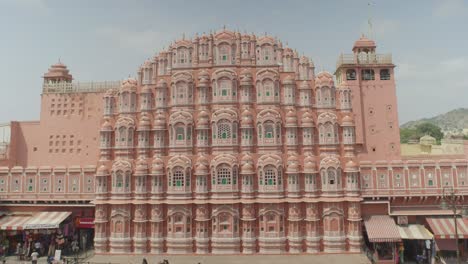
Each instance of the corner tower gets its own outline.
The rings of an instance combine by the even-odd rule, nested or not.
[[[360,160],[388,160],[400,158],[400,139],[397,107],[396,88],[394,76],[394,71],[395,65],[393,64],[391,54],[376,54],[376,45],[374,41],[363,36],[355,42],[352,50],[354,54],[341,54],[337,62],[337,69],[335,73],[337,81],[339,87],[351,89],[353,95],[351,99],[353,112],[355,116],[356,132],[356,141],[358,148]]]

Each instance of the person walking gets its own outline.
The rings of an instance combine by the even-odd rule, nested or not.
[[[148,264],[147,260],[145,259],[147,258],[143,258],[142,264]]]
[[[37,264],[38,260],[39,253],[35,250],[33,250],[33,253],[32,251],[31,256],[32,264]]]

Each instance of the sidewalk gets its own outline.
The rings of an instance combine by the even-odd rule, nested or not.
[[[169,264],[242,264],[248,263],[263,264],[282,264],[286,263],[297,264],[331,264],[335,263],[358,264],[371,264],[364,254],[319,254],[317,255],[145,255],[97,255],[87,260],[91,264],[104,264],[108,263],[117,264],[141,264],[143,259],[146,258],[149,264],[156,264],[165,259],[169,260]]]

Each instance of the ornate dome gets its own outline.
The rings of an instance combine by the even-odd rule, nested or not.
[[[141,158],[137,160],[135,175],[144,175],[148,174],[148,166],[147,161],[143,158]]]
[[[207,175],[208,173],[208,168],[205,164],[199,163],[196,165],[195,174],[198,175]]]
[[[343,117],[341,121],[341,126],[354,126],[354,120],[351,116],[347,115]]]
[[[375,42],[373,40],[369,39],[363,35],[362,35],[359,40],[358,40],[354,43],[353,50],[357,49],[358,48],[375,48],[376,46]]]
[[[246,69],[243,69],[240,74],[240,85],[252,85],[253,83],[252,75],[251,74],[250,70]]]
[[[113,131],[112,125],[108,118],[106,118],[104,122],[101,126],[101,131]]]
[[[253,127],[253,118],[251,113],[249,109],[246,108],[242,113],[241,127],[248,128]]]
[[[317,87],[327,86],[330,87],[334,86],[333,76],[328,72],[320,72],[315,79],[315,83]]]
[[[316,163],[315,159],[311,156],[306,156],[304,159],[304,173],[316,173],[317,171]]]
[[[343,171],[348,172],[357,172],[359,171],[359,167],[358,166],[354,161],[350,160],[345,164],[345,170]]]
[[[121,89],[124,90],[136,90],[137,84],[138,84],[136,79],[132,78],[128,78],[124,80],[123,80],[121,85]]]
[[[159,130],[164,130],[166,126],[166,119],[163,113],[162,112],[158,112],[156,117],[155,120],[154,127]]]
[[[59,61],[58,63],[54,64],[49,68],[47,73],[45,73],[43,77],[46,78],[58,78],[72,81],[72,76],[67,68],[67,66]]]
[[[300,64],[308,64],[309,63],[309,59],[305,56],[301,56],[300,59]]]
[[[286,173],[298,173],[300,168],[298,162],[299,164],[298,158],[294,155],[292,155],[288,157],[287,162],[287,168]]]
[[[163,88],[167,87],[167,83],[164,79],[160,79],[157,83],[156,87],[159,88]]]
[[[207,112],[203,110],[199,112],[197,122],[197,128],[205,128],[209,127],[209,116]]]
[[[312,127],[314,126],[314,122],[312,118],[312,116],[309,111],[307,111],[302,115],[301,122],[301,126],[304,127]]]
[[[109,170],[107,166],[103,164],[98,168],[96,175],[99,176],[105,176],[109,175]]]
[[[151,124],[150,119],[147,114],[143,112],[141,116],[139,121],[139,125],[138,125],[140,130],[148,129],[149,128]]]
[[[299,89],[304,89],[302,90],[306,89],[310,89],[310,86],[308,81],[304,80],[305,81],[302,81],[299,87]]]
[[[152,174],[157,175],[163,175],[164,173],[164,163],[162,159],[158,157],[155,157],[152,162]]]
[[[255,173],[254,166],[250,163],[246,163],[241,166],[241,174],[253,174]]]
[[[290,75],[289,75],[285,77],[283,81],[283,84],[286,85],[294,85],[295,83],[295,79]]]
[[[296,112],[292,109],[291,109],[287,112],[286,117],[286,122],[285,126],[288,127],[297,127],[297,116]]]
[[[210,81],[210,77],[208,72],[206,70],[202,70],[198,75],[199,82],[198,87],[205,87],[209,86]]]
[[[424,145],[428,146],[431,145],[435,145],[437,141],[435,140],[437,139],[429,135],[424,135],[426,136],[421,137],[419,143],[420,141],[420,145]]]

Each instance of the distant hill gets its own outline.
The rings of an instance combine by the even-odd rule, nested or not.
[[[410,121],[402,125],[401,124],[401,128],[413,128],[419,124],[428,122],[438,126],[444,131],[448,131],[461,130],[468,127],[468,108],[459,108],[454,110],[453,110],[444,114],[441,114],[431,118],[425,118],[418,120]]]

